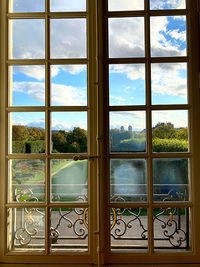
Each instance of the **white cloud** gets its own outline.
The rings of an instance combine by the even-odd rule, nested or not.
[[[110,18],[109,21],[109,55],[111,58],[116,57],[143,57],[144,55],[144,19],[140,17],[136,17],[132,18]]]
[[[166,5],[169,8],[180,9],[184,9],[185,7],[185,0],[164,0],[166,1],[160,0],[150,0],[150,3],[151,9],[163,9]]]
[[[140,79],[145,80],[145,68],[144,64],[118,64],[114,65],[110,65],[110,69],[109,67],[110,73],[122,73],[126,74],[127,78],[129,78],[131,80],[135,80]]]
[[[73,75],[76,75],[83,71],[86,71],[87,69],[86,65],[77,65],[73,64],[75,65],[51,65],[51,77],[54,77],[58,75],[60,71],[64,71],[69,73]]]
[[[85,58],[87,50],[86,45],[86,19],[81,18],[77,19],[78,18],[74,19],[52,19],[51,22],[51,57],[54,58]]]
[[[43,19],[12,19],[14,20],[10,20],[10,32],[13,26],[13,35],[11,40],[10,38],[10,49],[12,54],[11,58],[18,59],[35,59],[44,58],[45,56],[45,20]],[[11,49],[13,45],[13,49],[11,51]]]
[[[45,0],[30,0],[26,1],[22,0],[14,0],[13,7],[13,12],[44,12],[45,10]],[[12,12],[12,10],[9,11]]]
[[[178,96],[186,98],[187,96],[187,75],[186,64],[184,63],[163,63],[159,64],[152,64],[152,92],[154,93],[158,93],[163,95],[165,94],[167,95]],[[186,75],[181,74],[181,70]]]
[[[30,95],[30,97],[31,97],[37,101],[43,101],[44,103],[45,95],[45,84],[41,82],[14,82],[13,85],[13,91],[16,92],[24,93]],[[26,101],[25,99],[24,101]]]
[[[20,72],[26,75],[27,76],[38,80],[41,81],[45,80],[45,67],[40,65],[32,65],[28,66],[27,65],[23,66],[13,66],[9,68],[13,68],[14,74],[16,75]]]
[[[69,123],[63,122],[65,121],[58,120],[54,118],[53,118],[51,122],[51,130],[64,130],[66,131],[73,130],[74,127],[79,127],[83,129],[87,130],[87,125],[84,123],[79,122]],[[67,118],[66,119],[67,121]]]
[[[73,75],[78,74],[81,72],[86,70],[86,68],[87,70],[86,65],[63,65],[62,64],[61,69],[70,73],[71,74],[75,74]]]
[[[139,17],[134,17],[132,18],[109,18],[109,55],[111,58],[120,57],[144,57],[144,22],[143,18]],[[182,56],[186,54],[186,49],[180,48],[180,45],[185,45],[186,38],[186,34],[185,30],[180,30],[178,23],[175,29],[169,31],[169,25],[176,25],[175,22],[181,19],[185,19],[185,16],[177,16],[171,17],[163,16],[158,17],[151,17],[151,50],[152,56]],[[179,43],[177,43],[178,37],[179,39]]]
[[[86,100],[86,90],[65,85],[57,84],[52,83],[52,101],[54,105],[73,106],[87,105]],[[25,93],[27,94],[32,98],[38,101],[44,101],[45,97],[45,87],[44,83],[38,82],[14,82],[13,85],[13,91],[18,92]]]
[[[55,0],[51,0],[50,3],[50,8],[52,12],[75,11],[85,11],[86,9],[86,0]]]
[[[54,12],[73,11],[85,11],[86,9],[86,0],[51,0],[50,3],[51,11]],[[45,10],[45,0],[25,0],[27,1],[21,0],[14,0],[13,11],[15,12],[44,12]],[[12,13],[12,10],[10,10],[11,11]]]
[[[171,37],[177,40],[179,40],[183,42],[187,41],[186,40],[186,31],[182,31],[180,32],[177,28],[176,30],[172,30],[167,32]]]
[[[144,1],[140,0],[109,0],[108,3],[108,10],[111,11],[117,11],[134,10],[143,10],[144,8]]]
[[[181,35],[182,40],[179,40],[183,43],[184,43],[186,39],[186,35],[185,31],[180,31],[179,29],[176,29],[172,31],[168,31],[166,26],[170,23],[168,17],[163,16],[159,17],[152,17],[151,20],[151,52],[152,56],[159,56],[161,57],[166,56],[170,57],[171,56],[182,56],[186,55],[186,49],[180,49],[180,44],[177,44],[177,38],[176,40],[177,34],[175,36],[175,31],[178,30],[179,34],[180,37]],[[176,19],[176,16],[172,18]],[[174,43],[172,42],[175,41]]]
[[[87,105],[86,98],[86,90],[77,88],[70,86],[58,84],[52,84],[52,102],[56,104],[57,105],[70,106],[74,106]]]

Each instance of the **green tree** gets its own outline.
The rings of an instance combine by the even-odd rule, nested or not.
[[[188,128],[186,127],[187,128],[183,128],[176,131],[176,138],[180,140],[188,140]]]
[[[155,126],[154,131],[153,129],[152,135],[153,139],[156,138],[163,139],[167,138],[165,139],[175,139],[176,137],[176,131],[171,124],[161,124],[163,125],[158,124],[161,126]]]
[[[12,128],[12,140],[17,140],[15,141],[24,140],[28,140],[29,134],[27,129],[28,128],[22,125],[13,125]]]
[[[66,152],[66,151],[68,144],[66,140],[66,133],[67,132],[59,130],[61,131],[56,131],[52,133],[52,135],[53,149],[54,149],[59,152],[63,153]]]

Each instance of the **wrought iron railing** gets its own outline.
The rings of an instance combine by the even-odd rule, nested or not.
[[[78,249],[87,250],[88,236],[88,208],[79,208],[51,209],[51,219],[50,238],[52,249]],[[138,207],[134,209],[126,208],[112,208],[110,214],[111,247],[115,249],[137,249],[148,248],[148,229],[147,227],[148,213],[147,209]],[[154,234],[154,244],[155,248],[164,249],[189,249],[190,245],[189,234],[189,208],[171,208],[169,203],[169,208],[158,208],[153,210]],[[20,209],[14,208],[10,214],[13,222],[11,227],[12,245],[13,249],[24,248],[44,247],[45,230],[43,225],[45,220],[45,212],[37,208],[24,208]],[[111,202],[127,202],[134,200],[141,201],[147,197],[146,191],[147,185],[137,185],[113,184],[111,187],[111,192],[118,192],[111,194]],[[153,189],[155,201],[160,200],[165,201],[183,201],[188,200],[188,184],[156,184]],[[37,190],[43,188],[45,184],[35,184],[31,185],[21,184],[17,185],[13,184],[13,199],[18,202],[37,202],[44,198],[44,193]],[[70,185],[52,185],[52,192],[56,189],[63,189],[59,193],[60,195],[56,198],[54,192],[52,201],[59,201],[63,197],[67,199],[72,197],[79,202],[87,200],[87,184],[77,184],[72,187],[76,189],[76,193],[70,193],[68,189]],[[129,187],[129,193],[123,192],[123,187]],[[122,189],[118,191],[117,187]]]

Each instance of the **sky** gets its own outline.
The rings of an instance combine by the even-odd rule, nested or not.
[[[109,69],[109,102],[111,106],[132,105],[142,105],[146,104],[145,81],[145,64],[110,64]],[[87,65],[51,65],[51,106],[87,106]],[[187,104],[187,63],[152,63],[151,70],[152,104]],[[186,16],[160,16],[150,18],[150,31],[151,53],[152,57],[181,56],[187,56],[186,33]],[[145,57],[144,35],[144,17],[129,17],[127,18],[109,18],[108,25],[109,36],[108,40],[109,58],[140,57]],[[51,43],[51,58],[87,58],[86,35],[86,19],[82,18],[76,19],[52,19],[50,23],[51,33],[50,37]],[[10,90],[11,98],[10,105],[17,106],[45,106],[45,67],[40,65],[10,67]],[[19,59],[43,59],[45,55],[45,21],[41,19],[15,19],[10,21],[10,32],[13,27],[13,35],[10,41],[10,58]],[[61,129],[68,130],[78,126],[87,129],[87,121],[85,112],[67,113],[56,112],[52,117],[52,129]],[[110,128],[132,125],[135,130],[143,130],[145,126],[145,112],[111,112],[110,117]],[[157,122],[171,122],[177,127],[187,127],[187,112],[163,112],[152,114],[152,123],[153,127]],[[86,4],[84,0],[50,0],[50,8],[52,12],[67,11],[86,11]],[[13,12],[44,12],[44,0],[14,0],[13,7]],[[140,0],[109,0],[108,11],[131,10],[144,10],[144,2]],[[39,112],[32,115],[20,113],[12,114],[13,124],[35,125],[44,124],[44,114]],[[178,9],[185,8],[185,0],[150,0],[150,9]],[[176,116],[170,114],[177,114]]]

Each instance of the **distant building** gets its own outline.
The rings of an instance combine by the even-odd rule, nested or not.
[[[122,127],[121,125],[120,130],[120,131],[124,131],[125,130],[123,125]]]
[[[130,124],[128,127],[128,131],[131,132],[133,131],[132,126]]]

